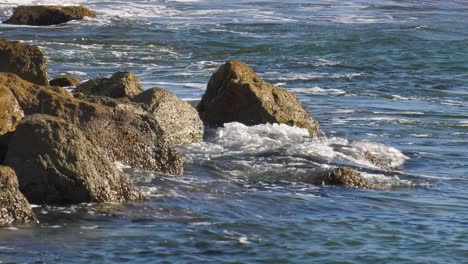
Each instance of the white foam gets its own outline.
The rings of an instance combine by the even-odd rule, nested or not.
[[[310,88],[296,88],[288,89],[294,92],[299,93],[315,95],[342,95],[347,93],[343,90],[339,89],[325,89],[318,87],[314,87]]]
[[[252,126],[248,126],[238,123],[226,123],[223,128],[217,129],[212,139],[205,142],[192,144],[182,147],[188,162],[197,160],[206,161],[213,161],[229,157],[225,172],[230,175],[238,177],[249,175],[255,175],[259,176],[266,175],[306,175],[313,168],[329,169],[331,162],[338,162],[343,159],[357,165],[377,169],[379,167],[366,158],[368,154],[372,154],[374,158],[378,160],[380,164],[387,168],[398,168],[408,159],[405,155],[395,148],[380,143],[365,140],[353,141],[335,137],[325,138],[310,137],[306,129],[281,124],[268,124]]]

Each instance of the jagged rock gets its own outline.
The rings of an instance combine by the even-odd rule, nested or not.
[[[328,185],[340,185],[346,187],[366,189],[372,189],[376,187],[369,181],[365,178],[358,172],[352,169],[345,167],[339,167],[326,174],[322,179],[322,183]]]
[[[134,74],[130,72],[117,72],[109,78],[98,78],[90,80],[77,86],[76,92],[80,92],[86,94],[93,95],[106,96],[114,98],[127,97],[131,97],[135,96],[143,91],[143,87],[142,89],[139,78]]]
[[[132,101],[144,104],[145,109],[149,111],[158,122],[169,138],[174,144],[182,144],[202,141],[203,135],[203,124],[195,108],[188,103],[180,99],[175,94],[160,88],[152,88],[134,97]]]
[[[30,205],[26,199],[20,191],[18,187],[18,181],[14,171],[10,167],[0,166],[0,226],[12,224],[33,222],[37,222],[35,214],[32,210]]]
[[[124,107],[114,108],[85,101],[57,93],[46,87],[31,84],[12,74],[0,73],[0,84],[7,87],[12,91],[26,115],[41,113],[59,117],[79,127],[90,141],[97,147],[101,148],[112,161],[119,161],[134,168],[174,174],[181,174],[183,170],[183,163],[175,148],[168,141],[165,134],[155,119],[148,114],[130,110]]]
[[[0,86],[0,135],[10,132],[14,131],[16,127],[24,116],[23,111],[19,105],[18,102],[12,93],[8,88]]]
[[[48,80],[46,68],[46,59],[42,51],[38,46],[23,44],[18,41],[14,41],[0,40],[0,72],[8,72],[16,74],[23,79],[36,84],[43,85],[48,85]]]
[[[96,17],[95,13],[84,7],[80,6],[62,6],[40,5],[34,6],[19,6],[15,8],[12,16],[7,20],[3,23],[12,24],[40,26],[54,25],[58,24],[65,23],[72,20],[80,20],[87,16],[90,17]]]
[[[65,76],[67,77],[59,77],[52,80],[48,83],[52,86],[66,87],[75,86],[75,87],[79,85],[80,83],[80,82],[77,78],[69,76]]]
[[[254,125],[268,123],[281,123],[306,128],[312,136],[320,132],[319,123],[309,116],[295,96],[290,92],[284,89],[271,85],[263,80],[246,64],[238,61],[230,60],[220,67],[211,77],[208,83],[206,91],[197,107],[203,121],[210,126],[221,126],[225,123],[230,122],[239,122],[248,125]]]
[[[89,141],[77,127],[59,118],[46,115],[36,114],[24,118],[11,138],[8,151],[4,162],[16,171],[20,184],[20,188],[29,201],[33,203],[39,203],[66,204],[88,202],[118,202],[138,200],[144,198],[133,186],[122,172],[118,170],[112,162],[107,158],[106,154]]]

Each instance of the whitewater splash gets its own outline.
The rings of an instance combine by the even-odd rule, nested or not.
[[[349,166],[364,172],[363,175],[374,182],[392,186],[411,185],[410,182],[401,180],[392,171],[401,167],[408,158],[397,149],[381,143],[364,140],[352,141],[346,139],[333,137],[311,137],[306,129],[280,124],[264,124],[249,127],[236,122],[226,124],[221,128],[207,132],[206,141],[182,147],[186,162],[210,166],[218,170],[220,175],[257,181],[298,181],[315,173],[341,166]]]

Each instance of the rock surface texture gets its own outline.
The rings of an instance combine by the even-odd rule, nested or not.
[[[32,210],[30,205],[26,199],[23,195],[19,190],[17,177],[16,177],[15,173],[10,167],[0,166],[0,226],[21,223],[36,222],[36,216]]]
[[[17,128],[9,143],[9,148],[4,162],[16,171],[20,184],[20,189],[30,202],[37,203],[66,204],[88,202],[118,202],[138,200],[143,196],[137,191],[122,172],[118,170],[102,151],[89,141],[77,127],[59,118],[46,115],[37,114],[25,117]]]
[[[3,23],[12,24],[28,25],[39,26],[43,26],[54,25],[58,24],[65,23],[72,20],[78,20],[82,19],[87,16],[90,17],[96,17],[95,13],[84,7],[80,6],[62,6],[40,5],[33,6],[19,6],[14,9],[14,14],[7,20]]]
[[[167,139],[165,134],[155,119],[147,113],[141,113],[124,107],[114,108],[81,100],[55,92],[47,87],[35,85],[25,81],[12,74],[0,73],[0,84],[10,89],[15,96],[26,115],[38,113],[59,117],[77,126],[95,146],[101,148],[112,161],[119,161],[134,168],[180,175],[183,171],[183,163],[177,151]]]
[[[0,135],[6,134],[6,133],[14,131],[21,120],[24,116],[23,111],[19,105],[18,102],[12,93],[8,88],[0,86]]]
[[[231,60],[222,65],[211,77],[208,83],[206,91],[197,107],[202,119],[207,125],[214,126],[221,126],[225,123],[230,122],[238,122],[248,125],[254,125],[268,123],[281,123],[306,128],[311,135],[321,133],[318,122],[308,115],[301,104],[292,93],[284,89],[271,85],[260,78],[247,64],[237,61]]]
[[[23,79],[36,84],[43,85],[48,85],[48,80],[46,68],[46,59],[42,51],[38,46],[23,44],[18,41],[14,41],[0,40],[0,72],[8,72],[16,74]]]
[[[69,76],[65,76],[67,77],[59,77],[52,80],[48,83],[52,86],[66,87],[75,86],[75,87],[79,85],[80,83],[80,82],[77,78]]]
[[[76,92],[80,92],[86,94],[93,95],[106,96],[114,98],[129,97],[133,97],[144,91],[141,86],[139,78],[134,74],[130,72],[117,72],[109,78],[98,78],[90,80],[77,86]]]
[[[182,144],[202,141],[203,136],[203,124],[195,108],[188,103],[180,99],[173,93],[160,88],[152,88],[134,97],[132,101],[143,104],[144,109],[150,112],[167,135],[170,141],[175,144]]]
[[[326,174],[322,179],[322,183],[328,185],[338,185],[346,187],[355,188],[368,189],[372,189],[376,187],[369,181],[365,178],[358,172],[349,168],[345,167],[339,167]]]

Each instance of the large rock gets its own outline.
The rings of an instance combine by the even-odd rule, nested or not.
[[[135,96],[143,91],[143,87],[142,89],[139,78],[134,74],[130,72],[117,72],[109,78],[100,78],[92,79],[88,81],[77,86],[76,92],[80,92],[86,94],[104,96],[115,98],[126,97],[131,97]]]
[[[0,226],[19,223],[37,222],[35,214],[32,210],[30,205],[26,199],[23,195],[19,190],[18,185],[18,181],[14,171],[10,167],[0,166]]]
[[[24,115],[23,111],[19,105],[18,102],[12,93],[8,88],[0,86],[0,135],[6,134],[6,133],[14,131],[17,126]]]
[[[79,127],[93,144],[103,150],[112,161],[119,161],[134,168],[180,175],[183,171],[183,162],[173,145],[168,141],[164,132],[154,118],[148,114],[136,112],[126,108],[114,108],[92,103],[55,92],[47,87],[34,85],[23,80],[12,74],[0,73],[0,84],[10,88],[26,115],[41,113],[59,117]]]
[[[64,204],[88,202],[118,202],[138,200],[143,196],[137,191],[122,172],[118,170],[112,162],[107,158],[106,154],[89,141],[77,127],[59,118],[46,115],[35,114],[24,118],[11,138],[8,151],[4,162],[16,171],[20,184],[20,188],[29,201],[33,203],[41,203]]]
[[[72,20],[78,20],[82,19],[87,16],[90,17],[96,17],[95,13],[84,7],[80,6],[56,6],[39,5],[35,6],[19,6],[15,8],[12,16],[7,20],[3,23],[12,24],[30,25],[39,26],[44,26],[65,23]]]
[[[63,77],[59,77],[52,80],[48,83],[52,86],[66,87],[75,86],[75,87],[79,85],[80,83],[80,82],[77,78],[69,76],[65,76]]]
[[[134,97],[131,101],[142,103],[147,111],[149,111],[169,137],[170,141],[176,144],[192,143],[201,141],[203,137],[203,124],[195,108],[188,103],[178,98],[175,94],[160,88],[152,88]]]
[[[23,44],[18,41],[14,41],[0,40],[0,72],[8,72],[16,74],[23,79],[36,84],[43,85],[48,85],[48,80],[46,68],[46,59],[42,51],[38,46]]]
[[[319,124],[307,114],[301,104],[293,94],[287,90],[276,87],[262,80],[247,64],[237,61],[231,60],[222,65],[211,77],[208,83],[206,91],[197,107],[203,121],[210,126],[221,126],[225,123],[230,122],[239,122],[248,125],[254,125],[268,123],[282,123],[296,126],[308,129],[310,134],[314,135],[320,132]]]

